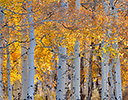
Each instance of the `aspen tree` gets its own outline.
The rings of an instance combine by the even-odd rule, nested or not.
[[[22,73],[22,99],[24,99],[22,100],[27,99],[27,93],[28,79],[28,75],[27,68],[28,70],[27,66],[28,68],[27,63],[27,53],[28,51],[27,50],[26,43],[21,43],[21,59]],[[21,36],[25,36],[27,34],[24,32],[20,33],[23,35]],[[26,22],[26,19],[22,19],[25,21],[22,23]],[[25,41],[25,38],[23,37],[23,41]]]
[[[119,56],[119,53],[117,53],[115,59],[115,77],[116,91],[115,89],[116,99],[118,100],[122,100],[122,95],[121,80],[121,72],[120,68],[121,68]],[[114,0],[110,0],[109,4],[110,8],[110,16],[113,18],[117,18],[115,19],[117,23],[118,20],[118,17],[116,9],[117,11],[117,9],[114,4]],[[112,45],[115,50],[115,51],[119,51],[117,39],[117,36],[116,35],[118,31],[115,33],[114,32],[115,39],[114,40],[114,44],[112,44]],[[115,27],[118,29],[117,24]]]
[[[80,56],[79,47],[79,43],[77,40],[75,43],[75,61],[74,59],[75,67],[75,100],[80,100]]]
[[[2,68],[1,61],[2,63],[1,59],[2,61],[1,54],[2,50],[0,48],[0,100],[2,100]],[[2,12],[0,12],[0,24],[0,28],[2,28],[2,27],[4,16]],[[2,42],[1,44],[2,40],[2,36],[1,38],[2,34],[2,31],[0,31],[0,47],[2,47]],[[2,10],[1,6],[0,8],[0,11]]]
[[[74,61],[75,69],[75,100],[80,100],[80,56],[79,45],[79,41],[76,41],[75,44],[75,57]],[[79,11],[80,9],[80,0],[76,0],[76,6]],[[78,11],[78,13],[79,13],[79,12]]]
[[[102,87],[101,95],[102,99],[104,99],[108,100],[108,95],[109,97],[108,90],[108,77],[109,63],[109,52],[107,51],[105,51],[105,47],[106,41],[105,43],[104,38],[101,44],[102,54],[101,70],[102,74],[102,78],[101,82],[102,84],[101,83]],[[104,9],[105,13],[108,13],[108,9],[107,2],[104,2],[104,0],[103,1]],[[108,34],[107,32],[106,34]],[[107,46],[109,46],[108,44]]]
[[[63,54],[63,55],[61,55],[59,55],[59,59],[58,72],[57,85],[57,100],[65,100],[65,83],[66,79],[65,81],[66,77],[66,60],[64,56],[62,56],[65,55],[66,55],[66,50],[65,46],[64,49],[61,45],[60,52],[62,54]]]
[[[28,55],[29,63],[29,71],[28,84],[28,88],[27,99],[29,100],[33,100],[34,98],[34,79],[35,71],[34,60],[34,56],[35,44],[36,46],[35,41],[34,28],[33,24],[32,26],[29,26],[29,42],[30,40],[29,47],[29,51]],[[32,13],[29,13],[28,16],[28,23],[34,24],[33,19]],[[29,6],[28,11],[31,12],[32,10],[32,1],[28,1]]]
[[[9,46],[7,46],[7,73],[8,85],[8,96],[9,100],[12,100],[12,89],[10,77],[10,57]],[[8,43],[8,42],[7,41],[7,43]]]
[[[74,61],[72,59],[71,70],[71,100],[75,100],[75,70]]]
[[[66,76],[67,72],[67,69],[66,66],[67,68],[66,63],[66,47],[64,46],[63,48],[61,45],[60,49],[60,53],[63,55],[59,55],[59,61],[58,70],[58,74],[57,78],[58,76],[57,81],[57,100],[65,100],[67,98],[66,96],[67,88],[66,90],[67,84],[68,83],[66,83],[68,79],[66,78],[67,74]],[[62,0],[61,1],[61,6],[62,10],[63,8],[67,9],[68,5],[66,5],[66,3]],[[63,39],[63,35],[61,38]]]

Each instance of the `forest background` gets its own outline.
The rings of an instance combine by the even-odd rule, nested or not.
[[[55,99],[59,100],[59,98],[66,100],[95,100],[93,99],[99,100],[101,99],[122,100],[122,96],[124,100],[128,99],[128,35],[128,0],[27,0],[0,0],[0,100],[18,100],[23,99],[34,100],[55,100]],[[62,93],[58,92],[61,90]]]

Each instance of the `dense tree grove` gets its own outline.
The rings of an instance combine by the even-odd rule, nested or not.
[[[0,0],[0,100],[127,100],[128,98],[128,30],[128,0]]]

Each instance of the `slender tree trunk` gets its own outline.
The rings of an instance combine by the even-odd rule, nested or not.
[[[115,100],[114,93],[114,85],[113,78],[114,80],[112,73],[112,69],[114,61],[112,61],[112,63],[109,67],[109,71],[110,77],[109,79],[110,83],[109,81],[110,89],[110,100]]]
[[[115,72],[114,70],[115,74],[115,98],[118,100],[122,100],[122,94],[121,81],[121,73],[120,66],[121,68],[120,63],[119,54],[116,54],[115,60],[116,58],[115,63],[115,70],[114,68]],[[120,51],[118,49],[118,45],[117,41],[115,40],[116,43],[113,44],[113,48],[118,51]]]
[[[22,100],[26,100],[27,98],[27,94],[28,80],[28,73],[27,69],[28,71],[27,60],[27,55],[28,53],[26,44],[28,43],[21,43],[21,61],[22,71],[21,75],[22,73]],[[23,38],[22,41],[26,41],[25,37],[24,36],[28,35],[27,34],[26,32],[22,32],[21,34],[23,37],[21,38]],[[23,23],[26,23],[26,18],[24,18],[23,21]],[[25,28],[22,29],[25,30]]]
[[[80,73],[81,71],[80,76],[81,74],[80,78],[81,76],[80,87],[81,99],[82,100],[86,99],[85,98],[84,85],[84,57],[81,57],[81,62],[80,66],[81,70]],[[82,55],[84,56],[84,52]]]
[[[92,72],[92,67],[93,55],[93,51],[95,47],[94,46],[93,38],[94,39],[92,36],[91,48],[92,47],[90,51],[89,65],[89,71],[88,75],[89,73],[88,78],[88,89],[87,93],[88,91],[87,96],[87,100],[91,100],[92,94],[93,85]],[[94,4],[93,3],[92,14],[92,20],[95,21],[94,17],[94,13],[96,4],[96,0],[93,0]],[[95,27],[95,25],[92,25],[92,27]]]
[[[71,100],[75,100],[75,68],[73,63],[74,63],[72,60],[71,69]]]
[[[27,98],[27,93],[28,79],[27,66],[27,52],[25,44],[21,44],[21,59],[22,73],[22,100],[28,99]],[[23,38],[23,40],[24,40],[24,39]]]
[[[86,98],[85,96],[86,100],[88,96],[88,86],[89,76],[88,78],[89,70],[89,64],[90,52],[88,53],[86,53],[85,61],[85,65],[86,75]]]
[[[87,100],[91,100],[92,94],[93,83],[92,74],[92,66],[93,54],[94,46],[93,45],[93,41],[91,44],[92,48],[90,52],[89,65],[89,69],[88,82],[88,92],[87,90],[88,93]]]
[[[8,96],[9,100],[12,100],[12,89],[10,77],[10,57],[9,46],[7,46],[7,73],[8,85]]]
[[[66,50],[65,46],[64,49],[61,45],[60,52],[62,54],[63,54],[63,55],[61,55],[59,55],[59,61],[58,72],[57,85],[57,100],[65,100],[65,84],[66,70],[66,60],[64,56],[62,56],[65,55],[66,55]]]
[[[65,99],[68,100],[69,100],[69,88],[68,75],[68,67],[66,63],[66,70],[65,83]]]
[[[121,80],[121,68],[120,70],[121,67],[120,62],[119,55],[117,52],[115,59],[116,59],[115,62],[115,77],[116,91],[115,90],[116,94],[116,99],[118,100],[122,100],[122,95]],[[109,2],[110,6],[110,13],[111,17],[115,19],[116,17],[116,23],[118,21],[118,17],[117,13],[116,8],[114,5],[114,0],[110,0],[110,4]],[[114,43],[113,45],[112,45],[115,50],[115,51],[119,51],[118,45],[117,36],[116,37],[117,32],[113,35],[115,36]],[[115,23],[115,26],[118,30],[118,27]]]
[[[54,81],[57,82],[57,60],[56,59],[54,63],[55,67],[54,76]],[[54,89],[56,90],[57,88],[55,85]]]
[[[108,100],[109,95],[108,90],[108,78],[109,64],[109,52],[106,50],[105,45],[105,41],[103,40],[101,44],[101,48],[102,52],[101,50],[102,55],[101,66],[102,77],[101,78],[101,83],[102,87],[101,94],[102,99],[104,99]],[[104,0],[103,1],[104,10],[107,15],[108,12],[108,7],[107,2],[104,2]],[[108,35],[109,35],[109,33],[105,33]],[[109,47],[109,45],[106,46]]]
[[[65,93],[66,91],[65,95],[65,99],[68,100],[69,100],[69,85],[68,72],[68,65],[66,63],[66,71],[65,84]],[[67,7],[68,9],[68,0],[65,0],[65,10],[66,8],[65,12],[69,11],[68,10]],[[65,18],[69,16],[67,14],[67,16]]]
[[[2,81],[2,70],[1,59],[2,61],[1,56],[1,48],[0,51],[0,100],[2,100],[2,84],[3,86]],[[0,35],[0,42],[1,40],[1,33]],[[0,43],[0,48],[1,46],[1,41]]]
[[[116,72],[116,94],[117,100],[122,100],[122,94],[121,81],[121,74],[120,65],[119,54],[117,54],[117,58],[116,65],[115,64],[116,70],[115,68]]]
[[[2,63],[1,59],[2,61],[1,57],[2,55],[1,54],[2,50],[0,48],[0,100],[2,100],[2,85],[3,87],[2,80],[2,66],[1,61]],[[1,11],[0,14],[0,29],[2,27],[4,15],[3,15]],[[2,47],[2,42],[1,44],[2,39],[1,35],[2,37],[2,31],[0,31],[0,47]],[[1,6],[0,8],[0,11],[2,10]]]
[[[79,43],[77,40],[75,43],[75,61],[74,59],[75,63],[75,100],[80,100],[80,56],[79,47]]]
[[[30,40],[29,47],[29,52],[28,56],[29,62],[29,71],[28,84],[28,88],[27,99],[29,100],[33,100],[34,98],[34,80],[35,70],[34,61],[34,57],[35,43],[34,27],[35,26],[29,26],[29,42]],[[34,24],[32,23],[34,23],[33,20],[32,14],[30,13],[28,15],[28,23]],[[29,1],[28,3],[30,7],[29,6],[28,11],[31,12],[32,8],[32,1]]]
[[[108,100],[108,76],[109,62],[109,53],[104,51],[105,49],[105,43],[103,39],[101,46],[102,52],[102,60],[101,64],[102,78],[101,77],[102,81],[101,79],[102,85],[102,94],[101,92],[102,98],[103,100],[106,99],[104,100]]]
[[[67,75],[66,61],[66,57],[65,59],[66,53],[66,47],[62,47],[61,45],[60,49],[60,53],[63,55],[59,55],[59,63],[58,70],[58,74],[57,78],[58,76],[57,81],[57,100],[63,100],[67,99],[66,95],[67,89],[67,85],[69,84],[66,83],[67,81],[66,75],[67,77],[66,73]],[[63,0],[61,0],[61,8],[65,7],[66,11],[68,6],[67,4],[66,6],[66,2]],[[62,10],[63,14],[65,12],[63,8]],[[62,13],[62,17],[65,17],[63,15]],[[61,38],[63,39],[63,35]]]
[[[79,47],[79,43],[77,40],[75,43],[75,61],[74,59],[75,67],[75,100],[80,100],[81,99],[80,96],[80,54]],[[76,2],[76,5],[77,9],[80,10],[80,0],[76,0],[75,4]]]

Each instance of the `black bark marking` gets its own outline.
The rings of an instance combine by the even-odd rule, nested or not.
[[[114,7],[112,7],[112,10],[114,10]]]
[[[61,69],[61,66],[59,66],[59,69]]]

